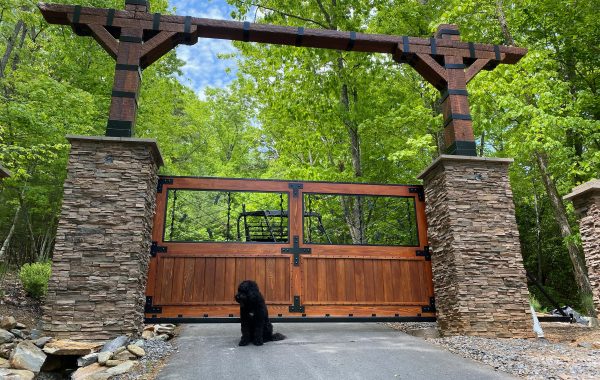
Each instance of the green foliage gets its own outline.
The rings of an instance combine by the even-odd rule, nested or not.
[[[24,264],[19,271],[19,278],[27,294],[35,298],[40,298],[46,295],[49,281],[51,274],[51,262],[40,263]]]

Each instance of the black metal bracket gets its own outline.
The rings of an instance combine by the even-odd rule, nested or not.
[[[414,194],[418,194],[418,197],[419,201],[425,201],[425,195],[424,188],[422,187],[410,187],[409,189],[409,193]]]
[[[422,312],[425,313],[434,313],[436,312],[435,301],[435,297],[430,297],[430,305],[422,307]]]
[[[431,253],[430,248],[429,246],[425,246],[423,250],[417,250],[416,252],[416,256],[421,257],[425,257],[426,261],[430,261],[431,259]]]
[[[282,248],[281,251],[282,254],[290,254],[290,253],[294,255],[294,266],[299,266],[300,262],[300,255],[303,254],[311,254],[311,248],[303,248],[299,247],[299,237],[300,236],[296,235],[293,238],[293,247],[291,248]]]
[[[302,189],[303,189],[303,184],[299,183],[290,183],[289,186],[289,188],[293,189],[293,197],[296,198],[299,196],[299,190]]]
[[[168,250],[167,247],[163,246],[159,246],[157,242],[153,241],[151,246],[150,253],[151,256],[155,258],[158,253],[167,253]]]
[[[290,306],[289,307],[289,312],[294,313],[303,313],[305,312],[305,308],[300,302],[300,296],[294,296],[294,304]]]
[[[153,297],[151,296],[147,296],[146,299],[145,310],[144,308],[145,313],[152,314],[161,314],[162,312],[162,307],[159,307],[153,306]]]
[[[171,178],[167,178],[159,177],[158,182],[157,189],[157,193],[162,193],[164,184],[165,185],[172,185],[173,183],[173,179]]]

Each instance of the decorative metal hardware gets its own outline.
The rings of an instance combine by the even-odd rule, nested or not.
[[[168,249],[167,247],[163,246],[159,246],[157,242],[153,241],[151,246],[150,253],[151,256],[155,258],[158,253],[167,253]]]
[[[424,200],[425,202],[425,195],[424,188],[422,187],[413,187],[409,188],[409,193],[416,194],[418,194],[418,199],[423,202]]]
[[[311,248],[303,248],[299,247],[299,237],[300,236],[296,235],[293,238],[293,247],[291,248],[282,248],[281,251],[282,254],[290,254],[290,253],[294,255],[294,266],[299,266],[300,262],[300,255],[303,254],[311,254]]]
[[[299,190],[302,189],[303,189],[303,184],[299,183],[290,183],[289,186],[289,188],[293,189],[293,197],[296,198],[299,196]]]
[[[430,297],[430,305],[422,307],[422,312],[425,313],[434,313],[436,312],[435,301],[435,297]]]
[[[305,309],[305,307],[301,305],[300,300],[300,296],[294,296],[294,304],[290,306],[289,307],[289,312],[292,313],[304,313]]]
[[[157,188],[157,193],[162,193],[163,189],[163,185],[172,185],[173,183],[173,179],[171,178],[165,178],[159,177]]]
[[[430,261],[431,259],[431,253],[430,248],[429,246],[425,246],[423,250],[417,250],[416,252],[416,256],[421,257],[425,257],[426,261]]]
[[[162,312],[162,307],[153,306],[153,297],[151,296],[147,296],[144,311],[149,314],[161,314]]]

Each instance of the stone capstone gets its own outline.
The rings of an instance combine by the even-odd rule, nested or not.
[[[431,259],[438,326],[442,335],[468,335],[499,338],[533,338],[532,321],[528,299],[529,293],[527,288],[513,201],[508,175],[508,167],[513,160],[443,155],[419,176],[424,182],[429,239],[432,253]]]
[[[18,369],[22,369],[37,373],[40,371],[46,359],[46,354],[39,348],[29,341],[24,341],[19,343],[11,356],[10,362],[12,367]]]
[[[53,254],[52,273],[43,309],[42,327],[46,334],[62,339],[103,342],[116,336],[130,334],[134,336],[140,335],[143,327],[146,283],[150,256],[151,236],[158,178],[158,168],[163,163],[155,141],[125,138],[68,136],[71,145],[63,196],[63,201]]]
[[[91,343],[81,342],[66,340],[53,340],[44,345],[43,351],[49,354],[61,356],[69,355],[72,356],[84,356],[89,354],[93,351],[101,347],[101,344],[95,343]]]

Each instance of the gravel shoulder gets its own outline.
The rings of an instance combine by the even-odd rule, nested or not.
[[[429,342],[445,348],[451,352],[490,366],[496,370],[528,379],[600,379],[600,331],[576,324],[552,323],[541,323],[547,340],[501,339],[495,339],[459,336],[442,338],[436,337],[434,333],[437,327],[435,323],[389,323],[387,325],[397,330],[423,337]]]

